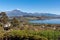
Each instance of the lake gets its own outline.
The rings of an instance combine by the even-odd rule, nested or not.
[[[29,23],[35,23],[46,24],[60,24],[60,19],[50,19],[48,20],[30,20]]]

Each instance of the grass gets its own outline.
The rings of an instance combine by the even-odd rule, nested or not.
[[[28,29],[24,29],[24,30],[15,30],[16,29],[8,30],[8,31],[5,31],[5,30],[4,31],[2,27],[0,27],[0,40],[3,40],[3,38],[6,38],[6,37],[11,39],[14,39],[17,38],[18,40],[58,40],[58,38],[60,38],[60,31],[57,30],[38,30],[38,31],[34,31],[34,30],[28,30]],[[27,28],[27,27],[24,27]],[[35,26],[34,26],[35,27]],[[11,38],[12,37],[12,38]],[[2,38],[2,39],[1,39]]]
[[[60,35],[60,31],[48,30],[41,30],[37,31],[29,30],[12,30],[10,31],[4,32],[0,32],[0,38],[8,37],[12,37],[15,38],[13,37],[18,37],[20,39],[24,39],[22,38],[26,39],[30,39],[39,40],[41,39],[42,40],[58,40],[58,38]],[[11,39],[11,38],[10,38],[10,39]]]

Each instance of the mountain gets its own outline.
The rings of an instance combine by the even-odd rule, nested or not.
[[[5,13],[9,16],[48,16],[53,17],[57,17],[59,15],[48,13],[31,13],[23,12],[19,10],[15,9],[16,10],[8,11]]]
[[[11,10],[13,11],[8,11],[5,13],[9,16],[22,16],[28,14],[19,10]]]

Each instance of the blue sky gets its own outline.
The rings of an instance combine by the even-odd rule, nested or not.
[[[0,11],[7,11],[17,9],[19,9],[24,12],[30,12],[34,13],[35,12],[44,13],[48,13],[59,14],[60,16],[60,0],[0,0]]]

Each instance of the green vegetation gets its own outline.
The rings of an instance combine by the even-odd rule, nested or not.
[[[0,18],[0,22],[4,23],[4,24],[8,22],[8,17],[5,12],[1,12],[0,15],[1,13],[0,17],[1,16]]]
[[[43,30],[39,31],[27,30],[11,30],[7,31],[1,31],[0,34],[0,40],[7,39],[14,40],[12,39],[18,38],[15,40],[19,39],[17,40],[58,40],[59,36],[60,36],[60,32],[59,31],[49,30]]]
[[[5,14],[5,12],[1,12],[1,15],[0,15],[1,17],[0,17],[0,40],[57,40],[60,39],[60,30],[56,30],[59,29],[59,27],[60,25],[53,25],[53,24],[31,24],[31,23],[28,23],[28,20],[23,17],[22,18],[20,17],[20,19],[19,18],[15,18],[15,17],[9,20],[8,16]],[[4,27],[5,24],[8,25],[8,23],[10,24],[11,23],[11,25],[7,27]],[[4,28],[8,28],[8,30],[4,30]],[[56,26],[58,26],[57,28]],[[19,19],[19,20],[18,20]]]
[[[13,18],[11,23],[13,26],[14,27],[19,26],[19,21],[15,18]]]

